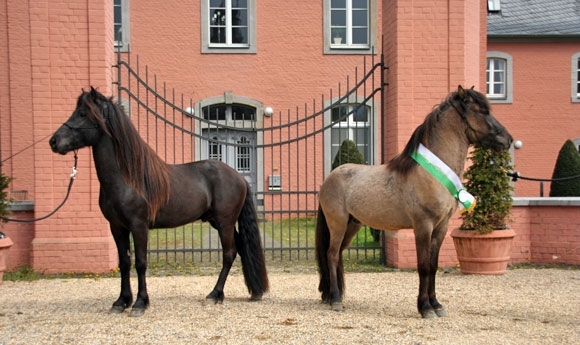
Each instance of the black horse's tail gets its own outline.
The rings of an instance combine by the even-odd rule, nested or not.
[[[269,288],[269,284],[265,262],[265,254],[260,239],[260,233],[257,220],[257,216],[252,196],[249,185],[247,185],[247,191],[245,201],[242,209],[238,218],[238,222],[239,236],[236,236],[236,246],[242,262],[242,268],[247,288],[252,295],[252,299],[260,299],[263,293],[267,292]]]
[[[322,300],[326,302],[330,302],[330,275],[328,261],[328,252],[330,244],[330,233],[323,210],[319,205],[315,235],[316,261],[317,259],[318,269],[320,280],[318,289],[322,294]],[[337,267],[337,281],[339,290],[342,296],[344,289],[344,272],[342,256],[342,249],[339,252],[339,259]]]

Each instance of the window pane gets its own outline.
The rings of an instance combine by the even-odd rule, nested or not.
[[[248,28],[246,27],[237,27],[232,29],[232,42],[235,43],[241,43],[246,44],[249,42],[248,39]]]
[[[241,9],[239,10],[232,10],[232,25],[235,26],[246,26],[248,25],[247,14],[248,13],[246,9]]]
[[[251,153],[250,146],[250,142],[246,137],[242,137],[237,143],[244,146],[237,146],[237,170],[240,172],[250,172],[250,151]]]
[[[122,13],[121,0],[115,0],[114,3],[114,37],[115,41],[117,41],[121,42],[122,40]]]
[[[331,0],[331,8],[346,8],[346,0]]]
[[[235,8],[246,8],[248,7],[247,0],[233,0],[232,7]]]
[[[368,43],[368,39],[367,28],[354,28],[352,32],[353,34],[352,39],[352,43],[355,44],[366,44]]]
[[[368,12],[365,10],[353,10],[352,13],[352,22],[353,26],[362,26],[367,27],[368,25]]]
[[[494,82],[503,82],[504,80],[504,75],[503,71],[498,71],[500,72],[495,71],[497,72],[494,72]]]
[[[355,122],[365,122],[365,124],[368,120],[368,107],[362,105],[357,108],[354,109],[353,120]]]
[[[232,119],[235,120],[247,120],[251,121],[254,120],[255,116],[255,108],[240,104],[236,104],[232,105]]]
[[[352,0],[352,8],[357,9],[368,9],[368,0]]]
[[[494,94],[497,95],[503,95],[504,93],[504,85],[502,84],[494,84]]]
[[[204,119],[209,120],[226,120],[226,106],[224,105],[213,105],[211,106],[207,106],[202,108],[203,115]]]
[[[346,26],[346,10],[332,10],[331,13],[331,26]]]
[[[339,106],[332,109],[332,122],[347,121],[348,107],[346,106]]]
[[[365,159],[365,163],[369,164],[370,162],[370,158],[369,135],[369,129],[367,128],[363,128],[359,129],[355,129],[354,132],[354,138],[353,139],[357,145],[357,147],[362,154],[363,152],[363,155]]]
[[[222,156],[222,147],[218,142],[217,144],[218,139],[217,137],[213,137],[208,142],[208,158],[211,159],[221,160]]]

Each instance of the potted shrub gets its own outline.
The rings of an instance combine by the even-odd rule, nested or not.
[[[12,178],[7,176],[2,173],[0,163],[0,216],[6,216],[9,212],[9,205],[11,201],[6,190]],[[0,232],[0,284],[3,279],[3,274],[7,267],[6,265],[6,261],[8,254],[8,250],[13,244],[9,237],[8,237],[2,232]],[[1,222],[6,222],[6,219],[1,219]]]
[[[462,272],[469,274],[504,274],[510,259],[512,241],[515,236],[515,232],[507,226],[513,201],[512,196],[513,189],[507,172],[512,171],[511,158],[508,151],[498,151],[477,147],[472,152],[470,158],[472,164],[464,174],[465,184],[465,189],[476,198],[475,208],[470,212],[461,213],[462,225],[451,233]]]

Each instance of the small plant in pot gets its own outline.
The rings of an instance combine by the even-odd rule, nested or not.
[[[472,212],[465,212],[461,214],[462,223],[459,229],[455,229],[452,234],[462,273],[475,274],[501,274],[505,273],[511,252],[511,245],[515,232],[506,225],[509,220],[513,200],[512,195],[513,188],[507,173],[513,169],[510,155],[508,151],[498,151],[476,147],[470,157],[472,164],[467,170],[464,175],[466,190],[476,198],[476,205]]]

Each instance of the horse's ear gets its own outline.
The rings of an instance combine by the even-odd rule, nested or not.
[[[472,85],[472,88],[471,86],[470,90],[474,90],[474,85]]]
[[[98,97],[98,92],[92,85],[90,89],[90,94],[93,99],[96,100]]]
[[[459,96],[463,99],[465,99],[467,95],[467,93],[464,88],[460,85],[458,85],[458,90],[457,92]]]

